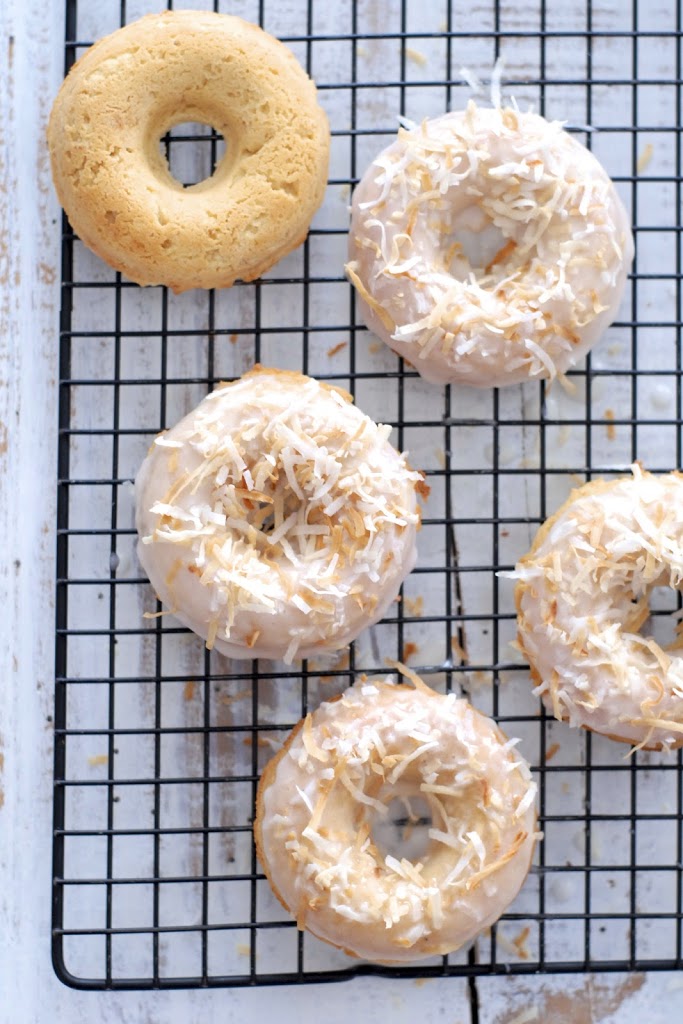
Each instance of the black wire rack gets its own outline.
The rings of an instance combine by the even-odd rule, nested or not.
[[[372,973],[400,977],[673,968],[682,967],[683,792],[680,754],[628,753],[620,744],[555,723],[532,694],[527,670],[509,644],[516,632],[511,583],[497,576],[527,550],[536,528],[581,480],[623,472],[635,458],[661,472],[681,465],[681,12],[679,4],[612,0],[481,0],[474,4],[431,0],[281,0],[184,4],[241,15],[284,39],[316,80],[333,129],[328,195],[305,244],[255,284],[182,296],[133,286],[86,251],[65,222],[62,253],[54,817],[53,958],[58,976],[70,986],[95,989],[235,986],[331,980]],[[350,191],[375,153],[393,138],[399,112],[415,120],[464,105],[470,93],[459,70],[463,64],[486,80],[498,56],[505,61],[505,92],[549,117],[566,120],[607,167],[632,214],[638,255],[618,319],[565,389],[537,384],[490,392],[429,386],[364,330],[343,272]],[[186,413],[218,380],[236,377],[256,361],[301,370],[350,388],[364,412],[395,427],[394,439],[426,473],[430,486],[417,564],[392,614],[334,662],[296,666],[231,662],[205,648],[170,617],[143,618],[160,610],[135,558],[132,480],[154,434]],[[399,656],[436,687],[461,691],[520,740],[539,785],[539,820],[545,836],[524,889],[499,924],[467,951],[405,968],[362,964],[298,931],[273,896],[254,855],[251,826],[258,772],[300,716],[363,672],[376,672]],[[66,67],[99,36],[156,8],[145,0],[66,0]],[[186,183],[209,175],[223,141],[201,126],[182,126],[165,140],[173,172]],[[678,595],[657,592],[650,628],[664,639]]]

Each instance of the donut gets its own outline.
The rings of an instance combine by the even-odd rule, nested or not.
[[[397,140],[373,161],[353,194],[347,274],[357,290],[361,315],[368,328],[432,383],[460,383],[480,387],[501,386],[563,374],[586,353],[615,318],[633,256],[633,242],[626,212],[609,178],[594,156],[556,123],[515,109],[483,109],[470,102],[466,110],[427,120],[413,130],[400,129]],[[483,255],[484,238],[495,234],[494,251]],[[469,258],[464,244],[468,236],[480,251]]]
[[[675,748],[683,743],[683,656],[675,649],[663,649],[653,638],[638,632],[649,616],[649,594],[653,587],[666,586],[679,590],[683,581],[683,476],[677,472],[656,476],[634,465],[630,476],[594,481],[574,490],[566,503],[542,525],[528,554],[523,557],[515,571],[519,645],[529,662],[537,693],[556,718],[647,749]]]
[[[322,202],[328,168],[329,130],[325,114],[317,103],[315,86],[286,46],[254,25],[232,16],[189,10],[147,15],[99,41],[73,66],[54,101],[47,132],[53,177],[60,201],[81,241],[114,268],[140,285],[166,284],[177,293],[192,288],[229,287],[237,279],[254,280],[305,239],[311,219]],[[207,123],[226,138],[227,150],[209,179],[185,188],[172,175],[158,144],[168,130],[184,122]]]
[[[181,622],[206,640],[206,645],[234,658],[293,659],[339,650],[384,615],[416,559],[415,535],[421,519],[416,497],[423,479],[389,443],[390,426],[378,426],[355,406],[346,392],[298,373],[257,367],[237,381],[219,386],[176,426],[157,437],[139,471],[135,484],[139,559],[159,597]]]
[[[536,838],[535,788],[528,768],[495,724],[462,699],[434,692],[410,671],[400,667],[416,688],[361,678],[339,698],[324,703],[298,723],[285,744],[263,771],[257,793],[255,839],[258,856],[276,895],[301,928],[357,957],[380,962],[402,962],[451,953],[496,921],[517,895],[528,872]],[[427,801],[432,818],[427,849],[417,862],[379,850],[372,831],[378,820],[386,818],[391,799],[409,800],[416,795]]]

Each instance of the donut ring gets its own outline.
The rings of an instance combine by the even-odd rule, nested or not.
[[[258,856],[278,899],[296,918],[298,927],[358,957],[381,962],[411,961],[455,951],[497,920],[517,894],[527,874],[537,836],[534,804],[536,789],[527,766],[493,722],[461,699],[434,693],[411,671],[401,668],[417,689],[362,678],[339,698],[325,703],[298,724],[280,752],[267,765],[258,786],[255,837]],[[418,863],[380,853],[371,832],[376,818],[386,815],[391,798],[418,795],[427,800],[432,814],[429,847]]]
[[[426,121],[412,131],[400,129],[397,141],[377,157],[354,192],[347,273],[358,292],[362,317],[369,329],[433,383],[457,382],[478,387],[500,386],[563,374],[583,356],[614,319],[633,257],[633,242],[626,213],[607,174],[592,154],[552,121],[510,109],[483,109],[470,102],[466,110]],[[478,234],[492,225],[502,234],[503,244],[484,266],[472,266],[461,245],[466,231]]]
[[[234,658],[302,658],[339,649],[384,615],[416,559],[415,537],[420,518],[416,492],[423,479],[388,442],[390,428],[377,425],[353,405],[348,393],[300,374],[256,367],[236,382],[220,386],[174,428],[157,437],[135,480],[140,561],[161,600],[184,624],[206,640],[207,646]]]
[[[258,277],[305,239],[310,222],[322,200],[327,177],[329,132],[326,116],[317,103],[315,87],[287,47],[257,27],[236,17],[199,11],[179,11],[148,15],[97,42],[71,69],[54,103],[47,131],[55,187],[76,234],[102,259],[140,285],[166,284],[178,293],[191,288],[229,287],[237,278],[248,281]],[[226,137],[228,149],[210,178],[185,189],[171,174],[158,142],[172,126],[191,121],[207,123]]]
[[[540,528],[532,547],[515,569],[519,645],[529,661],[537,692],[557,719],[648,749],[676,748],[683,743],[683,656],[675,649],[663,649],[651,638],[637,632],[649,616],[649,590],[658,585],[680,589],[683,582],[683,476],[676,472],[655,477],[635,464],[632,477],[594,481],[574,490],[566,503]]]

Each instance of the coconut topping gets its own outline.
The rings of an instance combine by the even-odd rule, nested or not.
[[[354,193],[347,273],[358,292],[367,326],[429,379],[435,382],[461,381],[475,386],[505,385],[529,378],[553,378],[575,364],[613,320],[633,256],[633,242],[625,211],[607,174],[590,152],[562,129],[562,124],[511,108],[484,109],[470,102],[467,109],[399,130],[397,141],[376,158]],[[464,237],[497,232],[501,245],[488,259],[471,262],[464,249]]]
[[[496,920],[515,897],[527,873],[535,840],[535,786],[527,766],[493,724],[463,700],[435,693],[419,680],[419,689],[395,685],[388,678],[368,686],[362,678],[336,701],[324,703],[302,722],[283,749],[266,768],[259,789],[256,826],[257,850],[277,894],[303,926],[323,939],[368,959],[399,961],[452,952]],[[427,849],[417,862],[380,849],[373,833],[374,823],[386,816],[392,799],[412,796],[425,799],[432,817]]]
[[[235,657],[304,657],[315,651],[336,649],[350,642],[360,629],[381,617],[415,560],[415,533],[420,521],[415,488],[422,478],[389,443],[390,427],[379,426],[353,406],[348,394],[301,375],[259,368],[236,382],[217,388],[181,424],[157,438],[136,480],[140,559],[161,599],[208,644]]]
[[[648,473],[635,463],[631,477],[592,482],[574,491],[567,503],[542,527],[530,551],[516,567],[519,643],[530,662],[538,692],[555,717],[646,748],[678,747],[683,741],[683,659],[676,643],[664,650],[653,637],[639,633],[649,616],[649,594],[657,586],[680,590],[683,583],[683,476],[677,472],[659,476]]]

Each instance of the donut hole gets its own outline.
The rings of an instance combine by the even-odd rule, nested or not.
[[[251,491],[244,477],[231,477],[232,482],[241,489],[242,519],[265,536],[270,536],[276,530],[275,503],[279,505],[282,522],[301,510],[302,500],[287,483],[284,472],[275,484],[267,480],[263,485],[263,493],[269,500],[262,500]],[[226,514],[231,515],[233,497],[228,495],[222,483],[213,490],[212,501],[222,503]],[[258,478],[258,456],[248,460],[248,471]],[[231,481],[226,481],[227,487]]]
[[[682,620],[677,615],[675,604],[676,591],[667,586],[657,586],[650,590],[647,600],[649,607],[649,613],[638,630],[641,636],[653,639],[663,649],[674,647],[682,640],[679,631]],[[635,609],[642,603],[642,598],[640,603],[633,599],[632,603]]]
[[[410,793],[393,798],[387,805],[387,814],[375,820],[372,829],[372,838],[382,857],[391,856],[399,860],[403,858],[415,863],[423,858],[431,843],[429,831],[432,826],[432,813],[427,801],[422,795]]]
[[[247,513],[246,517],[249,523],[265,535],[269,536],[275,531],[276,525],[273,503],[262,503],[252,499],[251,503],[252,507]],[[301,505],[301,499],[289,488],[283,488],[282,515],[283,520],[287,520],[292,514],[297,512]]]
[[[446,259],[449,273],[458,280],[466,280],[472,272],[477,278],[491,272],[504,276],[507,257],[512,246],[510,241],[477,205],[471,205],[456,213],[452,220],[450,232],[443,237],[442,244],[446,253]]]
[[[166,162],[171,175],[184,188],[190,188],[206,181],[214,175],[216,169],[227,153],[227,143],[225,138],[208,123],[196,122],[184,122],[174,126],[159,139],[159,149],[162,157]]]

